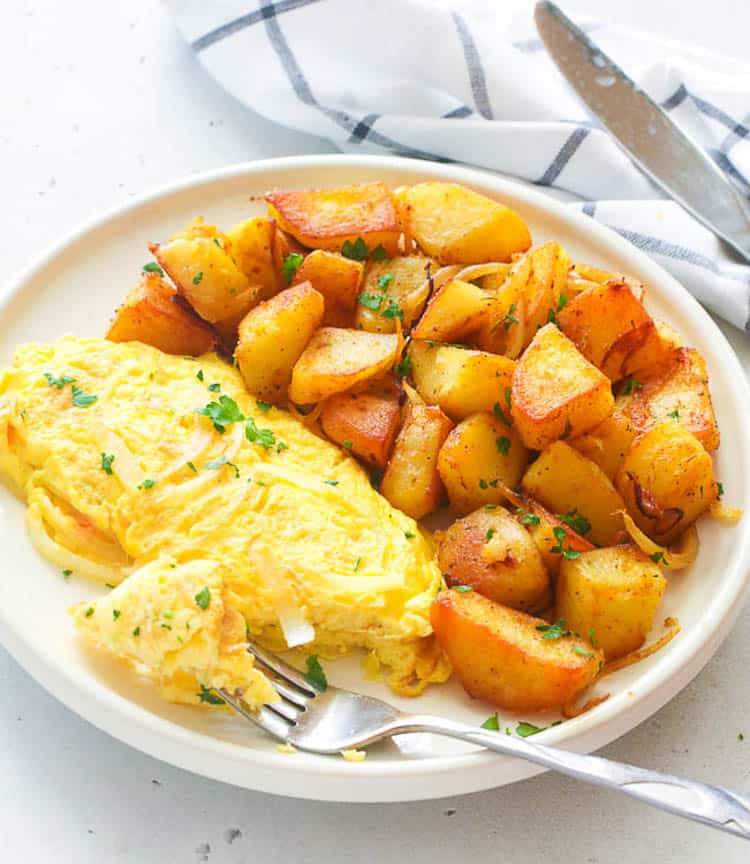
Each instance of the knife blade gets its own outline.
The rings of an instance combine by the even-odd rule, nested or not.
[[[710,157],[682,131],[658,105],[633,81],[579,28],[552,2],[541,0],[535,7],[536,26],[545,47],[563,75],[579,96],[636,165],[672,198],[703,224],[725,241],[745,259],[750,262],[750,208]]]

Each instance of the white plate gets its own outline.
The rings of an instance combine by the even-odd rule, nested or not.
[[[729,504],[750,508],[749,433],[744,419],[750,395],[741,366],[716,325],[680,285],[640,251],[597,223],[533,190],[484,173],[425,162],[382,157],[313,156],[252,163],[194,177],[134,201],[79,230],[46,255],[11,285],[0,308],[0,362],[7,363],[18,342],[51,340],[66,332],[99,336],[147,259],[146,242],[162,239],[199,213],[225,227],[262,209],[247,199],[271,188],[309,188],[380,179],[394,185],[438,178],[466,183],[515,207],[530,224],[535,242],[557,238],[576,259],[632,274],[646,285],[648,309],[669,322],[706,357],[723,443],[716,461]],[[158,758],[209,777],[258,790],[319,800],[400,801],[442,797],[500,786],[540,772],[535,766],[427,735],[406,736],[371,750],[366,762],[353,764],[336,757],[278,754],[272,742],[235,717],[164,703],[151,687],[120,666],[81,647],[65,611],[73,602],[96,595],[99,589],[74,578],[68,582],[32,550],[23,527],[23,505],[0,486],[0,540],[3,552],[3,589],[0,595],[0,638],[29,673],[72,710],[119,739]],[[610,699],[592,711],[543,733],[540,741],[588,752],[613,740],[659,709],[695,676],[729,632],[748,586],[750,539],[743,523],[731,529],[704,519],[700,526],[701,556],[689,571],[669,575],[670,586],[659,614],[679,617],[684,631],[658,654],[599,683],[596,692],[610,692]],[[491,712],[488,707],[467,698],[455,683],[431,689],[418,700],[395,699],[383,686],[364,682],[355,659],[327,664],[332,683],[376,694],[413,711],[438,713],[478,724]],[[519,718],[545,723],[552,718],[530,716]]]

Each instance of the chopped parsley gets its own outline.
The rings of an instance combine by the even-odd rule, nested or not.
[[[252,443],[256,443],[266,449],[272,448],[276,443],[275,435],[271,429],[259,429],[256,424],[253,418],[246,418],[245,423],[245,436],[248,441]]]
[[[509,308],[508,311],[505,315],[501,320],[505,330],[509,330],[512,325],[519,323],[519,319],[515,317],[514,313],[516,309],[516,304],[512,303]]]
[[[219,238],[214,236],[213,240],[214,244],[219,248],[222,249],[224,248],[223,244]]]
[[[108,455],[101,451],[101,468],[106,474],[111,475],[113,474],[112,465],[116,457],[112,454]]]
[[[369,250],[363,238],[359,237],[353,242],[348,240],[344,242],[341,248],[341,255],[351,260],[364,261],[367,257]]]
[[[481,728],[488,730],[495,731],[499,731],[499,725],[498,716],[495,712],[495,714],[491,715],[481,724]]]
[[[536,734],[554,726],[560,725],[561,721],[560,720],[552,722],[549,727],[540,727],[528,722],[524,721],[519,722],[516,727],[516,734],[524,738]]]
[[[358,557],[356,561],[354,566],[353,571],[356,572],[358,571],[362,561],[362,557]]]
[[[569,418],[566,418],[565,426],[563,432],[560,436],[560,440],[564,440],[570,437],[572,428],[571,423]]]
[[[406,377],[411,373],[412,363],[410,356],[406,355],[396,366],[396,374],[401,378]]]
[[[353,442],[349,440],[346,440],[342,442],[342,446],[346,449],[347,449],[351,450],[353,446]]]
[[[211,383],[213,384],[208,385],[207,389],[211,392],[220,392],[221,388],[221,384],[217,382]]]
[[[164,277],[164,272],[162,268],[157,263],[153,262],[149,262],[142,266],[143,272],[152,273],[156,273],[160,276]]]
[[[381,245],[383,244],[378,244],[371,252],[369,256],[371,260],[378,261],[387,260],[387,253],[386,249]]]
[[[549,550],[553,553],[561,554],[568,560],[574,560],[580,557],[581,553],[569,547],[566,548],[562,546],[567,537],[565,529],[559,526],[553,527],[553,533],[558,543]]]
[[[72,575],[73,571],[67,568],[62,570],[62,574],[65,580],[68,580]]]
[[[674,411],[668,412],[666,416],[676,420],[680,419],[679,409],[675,409]]]
[[[276,452],[279,453],[283,450],[288,449],[289,449],[289,445],[282,441],[278,441],[276,448]]]
[[[575,644],[573,647],[573,651],[577,654],[581,656],[588,657],[593,657],[594,653],[586,649],[579,645]]]
[[[559,327],[559,323],[557,319],[555,311],[553,308],[549,308],[547,316],[547,323],[553,323]]]
[[[204,374],[202,370],[199,370],[196,375],[197,380],[198,380],[202,382],[204,381]]]
[[[404,535],[406,539],[412,539],[417,535],[413,532],[408,530],[404,532]]]
[[[511,407],[511,400],[512,396],[510,387],[506,387],[504,391],[504,395],[505,401],[509,408]]]
[[[499,436],[495,438],[498,451],[504,456],[508,455],[511,445],[510,439],[504,436]]]
[[[225,704],[223,698],[210,689],[205,687],[205,685],[201,684],[201,689],[198,695],[200,702],[212,705],[220,705]]]
[[[558,300],[557,309],[558,312],[564,308],[567,303],[567,298],[565,294],[561,293]]]
[[[377,286],[381,291],[385,291],[388,287],[389,284],[393,281],[395,277],[392,273],[388,273],[380,276],[377,281]]]
[[[581,514],[575,510],[571,510],[566,514],[557,514],[557,518],[577,533],[582,536],[589,532],[591,528],[590,522]]]
[[[486,480],[482,478],[480,478],[479,483],[480,488],[484,490],[488,489],[488,484]]]
[[[664,563],[665,567],[668,563],[666,559],[663,551],[657,551],[648,556],[656,564]]]
[[[292,282],[296,273],[304,259],[304,255],[297,253],[291,253],[285,257],[282,266],[282,272],[287,285],[291,285]]]
[[[117,609],[113,609],[112,612],[113,620],[117,620],[120,616],[121,615],[121,611]]]
[[[368,292],[364,292],[359,295],[358,300],[359,304],[372,311],[379,311],[384,299],[383,295]]]
[[[453,590],[454,590],[460,593],[467,593],[473,590],[471,586],[466,585],[462,584],[462,585],[453,586]]]
[[[208,469],[218,469],[226,465],[230,467],[234,470],[236,479],[239,479],[240,475],[238,466],[234,463],[228,460],[225,454],[224,454],[206,463],[204,467]]]
[[[201,609],[206,610],[210,604],[211,596],[210,589],[205,585],[195,596],[194,599],[196,603]]]
[[[493,412],[495,417],[508,427],[512,426],[511,425],[511,420],[504,411],[501,406],[499,402],[496,402],[493,407]]]
[[[382,469],[374,468],[370,474],[370,481],[371,485],[374,489],[378,490],[382,481],[383,475]]]
[[[194,472],[195,473],[197,473],[197,469],[193,462],[189,460],[186,464],[188,468]]]
[[[522,508],[517,508],[516,512],[521,518],[520,520],[523,525],[535,526],[540,524],[540,518],[529,511]]]
[[[497,531],[493,528],[489,528],[487,531],[485,536],[486,542],[489,542],[495,534],[496,532]]]
[[[196,286],[200,284],[203,278],[203,273],[204,272],[200,271],[193,277],[192,281],[193,285],[197,285]]]
[[[547,640],[555,640],[572,635],[571,631],[565,628],[565,618],[560,618],[552,624],[537,625],[536,630],[543,633],[542,639]]]
[[[140,626],[141,625],[137,626],[133,629],[132,634],[134,637],[138,637],[140,634],[141,630]]]
[[[717,481],[716,485],[717,487],[717,496],[719,499],[723,497],[724,493],[724,488],[722,483]]]
[[[497,509],[499,505],[495,504],[486,504],[483,509],[488,510],[492,510]]]
[[[86,617],[91,617],[94,613],[94,607],[88,607],[85,614]]]
[[[627,381],[622,391],[623,395],[630,395],[634,390],[638,390],[642,388],[643,384],[635,379],[631,377]]]
[[[241,422],[245,419],[236,402],[230,396],[222,395],[218,401],[212,401],[202,408],[198,409],[196,413],[209,417],[212,421],[215,429],[220,433],[224,433],[228,425],[237,422]]]
[[[168,620],[170,620],[174,618],[174,612],[169,610],[162,612],[163,617]]]
[[[595,636],[594,628],[590,627],[587,634],[591,645],[596,648],[597,646],[597,642]]]
[[[326,675],[321,665],[317,655],[309,655],[306,659],[306,669],[305,678],[314,688],[320,692],[324,692],[327,688],[328,684]]]
[[[147,490],[153,488],[156,483],[156,481],[150,478],[145,478],[142,482],[137,488]]]
[[[326,485],[334,486],[338,486],[339,482],[338,480],[331,479],[327,479],[323,481]]]
[[[261,412],[266,413],[272,408],[272,404],[261,400],[256,400],[256,405]]]
[[[74,377],[66,376],[65,375],[57,377],[46,371],[44,375],[48,382],[48,386],[58,388],[56,389],[61,389],[68,384],[73,384],[76,380]]]
[[[392,319],[398,318],[403,320],[404,316],[403,308],[393,299],[389,299],[387,307],[382,312],[383,318]]]
[[[97,401],[98,396],[86,393],[85,391],[73,384],[72,389],[72,404],[78,407],[86,407]]]

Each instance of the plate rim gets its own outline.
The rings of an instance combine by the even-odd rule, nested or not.
[[[75,667],[61,674],[47,654],[22,638],[0,606],[0,640],[19,664],[63,704],[108,734],[152,756],[216,780],[266,792],[316,800],[373,802],[433,799],[492,788],[541,773],[542,768],[484,751],[424,758],[352,763],[321,757],[293,757],[277,754],[272,744],[267,751],[219,740],[155,715],[110,690],[103,696]],[[317,170],[337,165],[351,169],[395,169],[484,188],[501,198],[504,192],[524,199],[530,207],[573,226],[581,226],[603,246],[634,261],[680,301],[682,309],[713,344],[724,372],[730,373],[729,387],[749,404],[750,386],[737,356],[715,322],[692,295],[653,259],[605,226],[538,190],[506,177],[464,166],[389,156],[334,154],[316,154],[241,162],[178,179],[142,193],[83,222],[17,272],[0,295],[0,316],[7,313],[26,285],[87,236],[145,206],[180,193],[230,179],[293,169]],[[611,742],[652,715],[681,691],[704,666],[730,631],[750,590],[750,536],[746,530],[738,538],[719,603],[709,606],[710,616],[691,632],[683,631],[680,650],[668,663],[648,669],[638,681],[637,692],[627,702],[620,693],[593,712],[542,733],[541,742],[589,752]],[[500,762],[513,763],[510,778],[492,778]],[[750,451],[750,430],[745,429],[737,446],[746,456]],[[74,697],[82,691],[90,698],[83,706]],[[240,768],[253,766],[256,772],[248,778]],[[312,789],[304,782],[312,777],[317,783]],[[407,785],[407,778],[424,781]],[[449,781],[439,786],[438,777]]]

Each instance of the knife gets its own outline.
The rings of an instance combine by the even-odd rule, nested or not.
[[[536,26],[546,49],[570,85],[636,165],[682,207],[750,262],[750,209],[739,193],[707,154],[684,133],[657,104],[608,57],[552,2],[541,0],[535,7]]]

